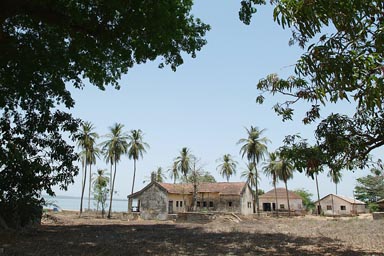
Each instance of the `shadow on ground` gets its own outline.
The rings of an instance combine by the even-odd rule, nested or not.
[[[191,228],[168,224],[158,224],[154,225],[85,225],[63,226],[42,226],[38,229],[21,232],[14,232],[0,233],[0,248],[0,255],[338,255],[342,256],[359,255],[373,255],[373,253],[348,248],[339,241],[323,237],[313,238],[308,238],[279,233],[275,234],[266,234],[239,232],[238,231],[219,233],[206,232],[202,227]]]

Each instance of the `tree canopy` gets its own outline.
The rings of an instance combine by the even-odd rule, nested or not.
[[[109,84],[119,89],[119,78],[136,64],[159,59],[159,68],[168,65],[174,70],[183,63],[183,52],[195,58],[197,52],[207,43],[204,37],[210,27],[191,15],[193,0],[179,1],[121,1],[73,1],[57,0],[39,1],[5,0],[0,2],[0,142],[0,172],[2,178],[0,182],[0,217],[13,226],[24,225],[32,221],[36,216],[29,214],[18,217],[18,212],[24,207],[38,208],[41,192],[44,191],[53,196],[52,185],[60,185],[64,190],[79,170],[72,163],[78,159],[74,149],[63,136],[72,135],[77,131],[80,121],[65,112],[64,108],[73,108],[75,103],[68,89],[70,85],[82,89],[87,81],[103,90]],[[12,220],[6,213],[10,211],[14,215]]]
[[[376,167],[371,169],[371,174],[357,179],[357,184],[354,191],[356,198],[365,202],[370,203],[374,203],[379,200],[384,198],[384,171],[383,167],[380,162]]]
[[[269,75],[258,82],[257,87],[262,93],[257,97],[257,103],[263,103],[266,93],[281,94],[287,97],[286,101],[277,103],[274,107],[275,111],[285,120],[291,120],[294,113],[294,104],[299,101],[307,102],[310,106],[303,119],[305,125],[321,118],[320,111],[326,104],[342,101],[354,102],[356,107],[355,112],[352,116],[340,114],[334,114],[322,121],[316,132],[320,148],[327,154],[329,158],[333,158],[338,168],[346,167],[350,169],[356,166],[361,167],[367,165],[369,154],[373,149],[384,145],[384,137],[382,133],[384,92],[383,88],[384,62],[383,50],[384,44],[383,16],[384,8],[384,2],[375,0],[371,1],[358,0],[344,1],[304,1],[274,0],[269,2],[274,6],[273,19],[284,29],[289,29],[293,32],[289,43],[299,45],[305,51],[295,65],[293,74],[287,78],[280,78],[278,74]],[[252,15],[257,12],[257,6],[266,4],[266,0],[243,0],[239,14],[240,19],[246,24],[250,24]],[[341,152],[340,147],[346,149]]]

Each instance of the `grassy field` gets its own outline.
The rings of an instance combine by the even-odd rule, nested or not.
[[[244,218],[240,221],[235,218],[222,216],[209,223],[179,223],[170,221],[162,222],[137,220],[133,221],[123,220],[121,214],[116,214],[113,220],[100,219],[91,214],[79,218],[77,213],[51,213],[47,215],[40,227],[17,232],[11,231],[0,231],[0,255],[341,255],[345,256],[354,255],[384,255],[384,220],[372,220],[369,215],[357,217],[335,219],[329,218],[308,216],[304,217],[260,218]]]

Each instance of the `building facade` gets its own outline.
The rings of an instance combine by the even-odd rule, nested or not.
[[[176,184],[152,182],[139,191],[129,196],[129,199],[137,202],[137,208],[140,214],[143,219],[153,219],[164,220],[168,218],[168,214],[175,214],[179,212],[187,212],[193,211],[193,193],[194,189],[192,184]],[[231,212],[246,215],[253,213],[253,196],[250,187],[244,182],[220,182],[216,183],[201,183],[197,185],[197,189],[196,212]]]
[[[315,202],[316,207],[320,204],[321,213],[327,216],[340,216],[344,215],[347,216],[354,215],[362,213],[367,213],[369,211],[365,203],[361,201],[356,199],[338,195],[330,194]]]
[[[276,188],[276,192],[275,194],[275,189],[273,189],[269,191],[264,194],[259,196],[259,201],[260,209],[265,212],[276,211],[276,209],[279,211],[288,211],[287,189],[283,188]],[[289,202],[291,211],[302,211],[303,209],[302,203],[302,199],[300,196],[293,192],[288,190]],[[277,202],[277,207],[276,204],[276,200]]]

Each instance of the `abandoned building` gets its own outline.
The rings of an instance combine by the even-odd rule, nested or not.
[[[269,191],[264,194],[259,196],[259,203],[262,210],[266,212],[272,211],[276,211],[276,209],[279,211],[288,211],[288,205],[286,189],[284,188],[276,188],[276,192],[275,194],[275,189],[273,189]],[[293,192],[288,190],[289,199],[290,207],[291,211],[301,211],[303,210],[302,203],[302,199],[300,196]],[[276,195],[277,197],[277,208],[276,205]]]
[[[365,213],[369,212],[369,211],[365,203],[361,201],[356,199],[338,195],[330,194],[315,202],[315,206],[316,205],[320,204],[321,213],[328,216],[347,215],[355,215],[361,213]]]
[[[129,196],[129,200],[136,201],[138,211],[143,219],[151,219],[166,220],[169,214],[191,211],[193,210],[193,184],[176,184],[152,182],[139,191]],[[217,212],[232,212],[244,215],[253,214],[253,198],[251,188],[244,182],[219,182],[217,183],[202,183],[198,184],[197,189],[196,211]]]

